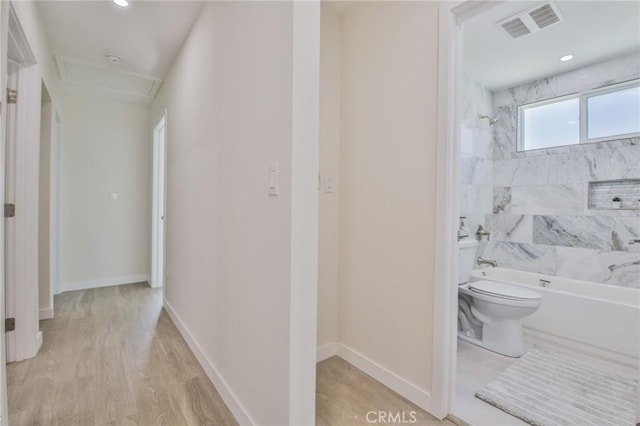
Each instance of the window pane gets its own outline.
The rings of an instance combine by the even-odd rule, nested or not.
[[[588,120],[587,127],[588,139],[592,139],[640,132],[640,86],[617,91],[587,98],[587,112]]]
[[[525,108],[523,116],[524,123],[523,134],[523,149],[528,150],[575,144],[578,144],[580,140],[579,131],[579,98],[569,99],[570,100],[561,101],[539,106]]]

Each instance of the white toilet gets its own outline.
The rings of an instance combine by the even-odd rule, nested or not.
[[[459,321],[458,334],[459,338],[498,353],[512,357],[520,357],[525,353],[522,329],[521,319],[535,312],[541,304],[541,295],[533,291],[505,283],[486,280],[473,281],[469,282],[474,262],[478,241],[471,239],[461,239],[459,243],[459,281],[458,285],[459,303],[458,317]]]

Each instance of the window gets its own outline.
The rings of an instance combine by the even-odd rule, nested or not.
[[[640,133],[640,86],[635,86],[597,95],[589,96],[586,98],[587,106],[587,139],[597,139],[636,133]]]
[[[523,133],[524,149],[528,150],[580,143],[579,121],[580,103],[578,98],[573,98],[535,106],[531,106],[523,110],[522,120],[523,124]]]
[[[522,151],[609,140],[627,137],[640,136],[640,79],[634,81],[611,85],[605,87],[525,105],[518,107],[518,150]]]

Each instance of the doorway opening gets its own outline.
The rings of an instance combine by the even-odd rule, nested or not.
[[[165,271],[165,197],[166,167],[166,114],[164,114],[154,129],[153,136],[153,183],[152,206],[152,236],[151,287],[157,288],[164,287]]]
[[[39,198],[38,255],[38,280],[39,320],[54,318],[54,295],[59,293],[59,257],[60,181],[59,177],[60,167],[61,133],[62,118],[48,91],[44,81],[42,81],[42,91],[40,126]]]
[[[610,329],[604,319],[611,315],[599,316],[596,328],[588,323],[590,309],[581,308],[580,299],[592,288],[602,292],[604,301],[625,293],[619,300],[638,300],[638,290],[625,287],[634,272],[627,268],[625,278],[606,272],[610,267],[598,262],[605,255],[609,266],[628,253],[628,247],[587,249],[576,242],[592,231],[580,225],[582,220],[608,221],[613,229],[625,220],[609,205],[596,212],[589,204],[590,182],[635,180],[638,172],[628,172],[623,165],[640,154],[633,148],[623,158],[616,155],[625,143],[619,134],[594,144],[576,143],[568,157],[568,148],[556,142],[525,151],[522,139],[529,105],[546,106],[571,96],[579,108],[579,98],[597,92],[599,96],[609,96],[623,85],[638,85],[640,55],[636,40],[626,40],[624,26],[636,24],[623,18],[637,14],[625,3],[604,6],[565,2],[557,5],[566,22],[553,34],[553,50],[545,41],[546,31],[531,36],[525,53],[506,36],[494,23],[525,13],[536,4],[508,3],[456,6],[447,13],[447,27],[442,30],[448,49],[441,67],[443,93],[449,93],[440,109],[445,127],[442,168],[447,174],[440,186],[447,198],[439,207],[448,224],[438,246],[452,243],[457,233],[460,254],[445,250],[449,259],[441,267],[447,279],[437,280],[436,303],[444,308],[444,314],[433,316],[445,326],[433,330],[442,334],[446,350],[443,386],[434,386],[446,396],[448,412],[468,423],[520,425],[525,418],[537,420],[557,414],[587,416],[586,412],[573,408],[593,405],[563,388],[564,383],[584,382],[586,375],[615,377],[622,382],[637,380],[638,341],[632,325],[615,336],[598,334],[599,327]],[[621,34],[618,41],[586,55],[580,48],[590,45],[589,25],[571,26],[571,22],[601,21],[607,14],[617,14],[615,27],[601,28],[603,34]],[[548,366],[569,363],[576,374],[572,376],[562,367],[563,381],[540,374],[526,375],[526,386],[519,388],[517,398],[509,381],[522,371],[551,371],[551,368],[529,368],[529,360],[546,353]],[[551,228],[558,234],[571,225],[572,241],[548,238]],[[553,398],[553,408],[545,405],[532,395],[552,396],[557,388],[564,399]],[[583,61],[568,63],[554,51],[575,53]],[[480,294],[481,288],[499,281],[501,288],[490,295]],[[571,140],[555,129],[543,140]],[[630,110],[620,103],[611,107],[619,116]],[[580,121],[565,120],[580,137]],[[530,413],[517,407],[523,399],[530,403]],[[553,191],[567,189],[559,202],[553,198]],[[489,311],[483,308],[499,299],[500,308]],[[616,306],[616,316],[628,308],[631,313],[631,305]],[[565,219],[562,224],[546,227],[546,221]],[[608,394],[589,395],[604,402]],[[583,261],[591,253],[589,269],[584,268]],[[630,233],[640,233],[636,219]],[[493,390],[500,387],[503,396],[496,398]],[[598,156],[598,168],[592,169],[596,160],[581,161]],[[590,117],[575,108],[577,117]],[[545,56],[554,59],[543,66]]]

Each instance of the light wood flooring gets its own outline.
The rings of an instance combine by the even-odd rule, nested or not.
[[[162,306],[162,290],[150,288],[144,283],[63,293],[55,297],[55,318],[39,323],[44,335],[43,346],[35,358],[7,365],[7,373],[10,425],[62,425],[66,426],[119,425],[145,425],[190,426],[209,425],[224,426],[237,424]],[[411,420],[413,411],[418,426],[453,425],[450,421],[439,421],[337,356],[317,364],[317,426],[343,426],[370,425],[365,417],[369,411],[404,412],[406,420]]]
[[[358,369],[340,358],[335,356],[317,364],[316,419],[316,426],[348,426],[381,424],[386,425],[401,424],[411,424],[419,426],[456,426],[448,420],[441,421],[437,419]],[[393,412],[393,416],[400,412],[400,422],[370,422],[378,419],[377,414],[370,414],[367,420],[367,412]],[[404,423],[402,421],[402,413],[404,413]],[[415,418],[413,423],[412,411]]]
[[[152,289],[145,283],[63,293],[55,297],[55,319],[40,321],[44,336],[43,345],[35,358],[7,365],[7,372],[10,425],[169,425],[236,425],[235,420],[168,316],[161,307],[162,289]]]

